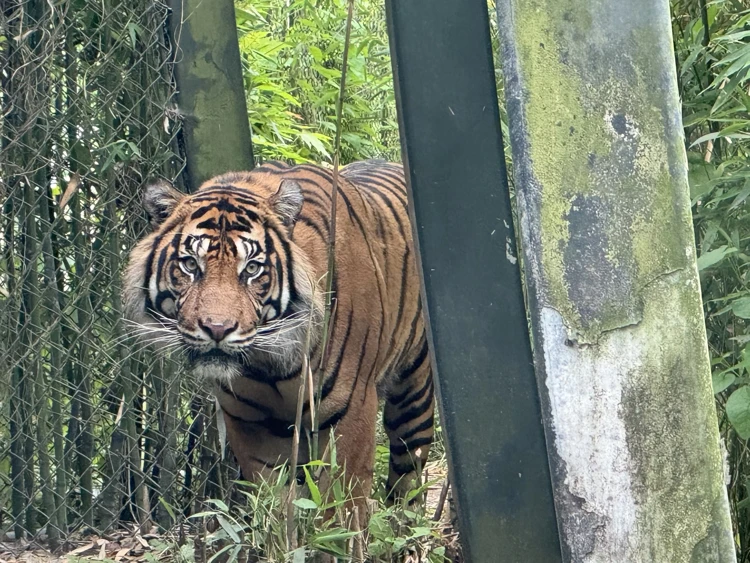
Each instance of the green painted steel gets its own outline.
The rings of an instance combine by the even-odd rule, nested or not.
[[[708,358],[690,212],[685,149],[677,87],[668,0],[499,0],[497,4],[525,270],[527,274],[538,376],[543,402],[561,536],[566,561],[731,563],[735,558]]]
[[[204,181],[218,174],[234,170],[250,170],[253,166],[253,158],[250,129],[248,121],[233,1],[229,0],[169,0],[170,11],[170,37],[173,49],[178,96],[178,110],[183,123],[182,136],[186,159],[186,188],[191,192]]]
[[[387,9],[404,160],[407,170],[413,227],[421,259],[424,300],[429,317],[431,350],[439,384],[442,425],[446,433],[451,479],[457,504],[462,543],[468,562],[555,562],[561,559],[546,449],[525,313],[506,176],[490,40],[487,4],[482,0],[388,0]]]

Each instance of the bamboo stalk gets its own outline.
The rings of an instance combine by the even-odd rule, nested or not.
[[[158,405],[159,411],[158,416],[160,432],[160,439],[158,443],[157,462],[160,469],[157,490],[160,497],[170,506],[174,505],[173,485],[176,478],[176,412],[179,401],[179,385],[175,385],[174,371],[171,367],[171,361],[166,359],[162,371],[164,377],[160,382],[161,391],[158,396],[164,398]],[[171,518],[165,507],[159,503],[157,507],[157,522],[162,529],[170,529]]]
[[[21,522],[26,501],[26,497],[23,486],[23,437],[22,432],[24,413],[21,391],[21,381],[23,377],[23,370],[21,364],[15,361],[11,373],[10,424],[11,489],[11,515],[13,519],[15,537],[19,538],[23,537],[25,532]],[[9,212],[6,216],[11,218],[5,231],[8,260],[8,282],[10,295],[16,295],[17,280],[15,274],[15,241],[14,230],[15,225],[14,212],[16,207],[14,194],[6,201],[5,210]],[[23,309],[22,304],[18,302],[17,313],[18,333],[23,325]]]
[[[74,437],[77,445],[76,468],[80,484],[81,506],[81,513],[84,523],[93,527],[92,503],[93,499],[93,483],[92,464],[94,455],[93,448],[93,437],[91,429],[92,408],[91,403],[90,376],[84,372],[89,360],[91,312],[90,288],[79,287],[75,303],[77,311],[78,346],[77,365],[74,370],[75,381],[72,393],[75,397],[75,403],[71,402],[71,406],[77,405],[79,413],[78,420],[78,433]],[[85,236],[83,232],[80,200],[84,192],[80,190],[71,200],[71,236],[73,241],[75,270],[79,281],[88,269],[85,259]]]
[[[124,453],[131,448],[130,442],[134,438],[128,435],[127,428],[129,418],[133,416],[133,405],[132,378],[129,354],[124,349],[123,333],[121,321],[122,310],[119,274],[120,241],[115,204],[114,180],[111,174],[106,174],[103,179],[107,186],[105,191],[107,200],[103,221],[103,231],[109,234],[107,245],[107,263],[111,284],[109,290],[114,321],[112,335],[115,344],[112,358],[119,367],[120,375],[116,380],[110,394],[114,402],[112,410],[117,413],[115,424],[105,462],[102,489],[97,505],[98,520],[102,529],[106,529],[118,523],[121,504],[125,494],[124,486],[127,474],[127,464],[129,457]]]
[[[60,521],[60,507],[64,500],[64,492],[60,488],[60,482],[64,483],[64,454],[59,382],[63,374],[61,352],[62,348],[60,322],[61,314],[53,254],[52,235],[54,229],[50,207],[51,201],[48,188],[39,200],[39,214],[44,231],[42,246],[45,308],[51,312],[49,332],[49,365],[50,377],[38,389],[37,404],[40,410],[39,429],[47,425],[47,398],[44,393],[44,389],[49,389],[52,407],[52,420],[49,428],[53,435],[55,467],[55,488],[53,493],[50,464],[46,454],[48,437],[42,435],[38,441],[40,448],[40,477],[43,488],[43,504],[48,521],[47,526],[47,533],[53,549],[57,547],[64,521]]]
[[[313,315],[311,311],[308,322],[305,345],[303,353],[303,361],[300,373],[300,382],[298,393],[291,455],[289,472],[289,491],[286,510],[287,544],[289,552],[297,549],[296,523],[294,516],[294,501],[296,497],[296,478],[298,467],[300,436],[301,438],[302,421],[308,382],[313,380],[307,375],[310,371],[310,351],[313,325],[312,327]],[[311,417],[314,421],[314,405],[310,403]]]
[[[21,327],[21,341],[28,350],[36,348],[38,335],[41,329],[40,306],[39,300],[40,292],[37,268],[39,256],[37,228],[35,210],[36,206],[34,186],[25,178],[24,182],[22,211],[23,223],[23,261],[24,267],[22,288],[24,315],[24,321]],[[35,450],[41,454],[42,442],[36,443],[36,438],[40,438],[44,430],[33,431],[34,422],[32,418],[41,389],[38,380],[40,376],[40,368],[38,355],[28,355],[25,361],[24,377],[20,381],[21,399],[28,408],[22,420],[24,440],[24,485],[27,501],[25,509],[25,527],[27,532],[32,535],[36,532],[37,520],[36,509],[32,501],[34,493],[35,471],[34,456]],[[42,421],[37,418],[36,424],[37,430],[42,427]]]
[[[86,525],[93,526],[92,502],[93,498],[93,484],[92,465],[94,454],[91,427],[91,417],[92,413],[89,375],[84,372],[89,360],[90,348],[91,309],[90,288],[82,284],[85,274],[89,269],[86,258],[86,242],[87,236],[83,228],[83,212],[84,190],[79,190],[70,201],[70,239],[72,240],[75,277],[80,284],[75,289],[74,305],[77,315],[76,329],[77,353],[72,371],[69,432],[69,439],[75,442],[75,446],[70,445],[69,450],[75,449],[75,469],[80,487],[81,507],[81,515]],[[84,94],[78,80],[77,36],[74,29],[70,27],[66,37],[66,56],[69,63],[65,71],[67,98],[67,109],[69,118],[67,130],[71,172],[78,172],[86,164],[80,160],[85,155],[75,148],[79,146],[75,117],[78,113],[75,100]]]
[[[24,414],[21,398],[21,382],[23,371],[16,350],[18,334],[23,324],[23,305],[17,297],[21,272],[16,271],[17,252],[16,247],[16,231],[20,229],[21,222],[16,220],[16,215],[19,211],[19,198],[17,194],[18,176],[12,176],[8,185],[9,195],[4,204],[3,209],[6,222],[4,231],[5,249],[5,258],[8,281],[8,295],[9,326],[16,324],[17,330],[9,332],[10,341],[8,347],[11,370],[9,401],[9,427],[11,479],[11,515],[16,538],[24,537],[24,529],[21,523],[25,502],[25,495],[23,487],[23,460],[22,421]],[[16,98],[15,83],[8,78],[21,64],[20,57],[13,42],[6,42],[7,50],[3,68],[7,69],[7,73],[0,73],[4,92],[11,99]],[[21,107],[16,103],[15,110],[10,112],[2,122],[8,133],[1,136],[3,155],[10,153],[19,158],[18,149],[10,147],[11,141],[23,119]],[[10,33],[17,34],[20,17],[16,17],[11,20],[11,10],[7,7],[2,15]]]

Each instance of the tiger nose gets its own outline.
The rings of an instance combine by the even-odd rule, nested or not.
[[[212,338],[215,342],[219,343],[230,333],[236,330],[238,326],[237,322],[231,324],[230,321],[215,322],[209,317],[198,321],[199,327]]]

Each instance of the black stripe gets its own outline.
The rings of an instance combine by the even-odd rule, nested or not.
[[[344,417],[348,410],[351,397],[345,406],[327,419],[319,425],[319,430],[323,430],[327,429],[336,424]]]
[[[361,370],[367,350],[367,345],[369,338],[370,330],[371,326],[368,326],[366,332],[358,358],[357,362],[357,366],[355,378],[352,389],[354,390],[357,386],[362,369]],[[367,382],[369,382],[369,374],[368,378]],[[370,375],[373,370],[371,369]]]
[[[276,418],[268,418],[257,423],[259,425],[263,427],[276,437],[285,438],[292,438],[294,431],[294,423]]]
[[[288,164],[281,161],[274,160],[272,161],[268,161],[264,163],[260,166],[255,169],[255,172],[263,172],[271,174],[277,174],[289,171],[292,167]]]
[[[383,192],[373,190],[370,193],[374,194],[388,207],[397,223],[400,235],[403,241],[407,240],[406,232],[404,226],[402,222],[402,217],[396,209],[393,204],[390,198],[388,198],[386,194],[382,193]]]
[[[334,425],[340,421],[347,413],[355,390],[356,390],[359,377],[362,359],[366,350],[367,338],[369,335],[369,328],[360,353],[360,360],[358,363],[356,376],[348,397],[343,408],[335,413],[327,419],[320,425],[320,429],[322,430]]]
[[[330,197],[320,197],[321,194],[328,195],[324,190],[314,191],[303,187],[302,191],[304,199],[304,204],[310,207],[314,207],[320,211],[328,213],[330,212],[331,204]],[[315,184],[313,185],[317,186],[319,185]]]
[[[428,347],[426,338],[422,338],[422,345],[418,354],[418,355],[410,365],[398,375],[400,381],[404,381],[410,377],[424,362],[427,357],[428,353]]]
[[[399,171],[393,168],[383,167],[379,167],[381,168],[367,170],[366,172],[374,176],[378,176],[397,183],[398,184],[405,185],[405,176]]]
[[[222,407],[222,411],[234,421],[244,424],[264,427],[270,433],[276,437],[285,438],[290,438],[293,434],[293,423],[275,418],[269,418],[256,421],[246,419],[229,412],[226,408]]]
[[[229,194],[233,196],[243,197],[255,203],[259,201],[255,194],[247,188],[243,188],[233,185],[233,182],[241,181],[248,182],[252,180],[251,175],[246,176],[226,179],[227,181],[223,183],[215,184],[205,187],[196,192],[193,197],[193,202],[198,198],[208,195],[221,194]]]
[[[330,370],[328,377],[324,380],[322,389],[321,390],[321,401],[327,397],[333,389],[337,380],[343,357],[350,337],[352,325],[353,314],[353,310],[350,309],[346,327],[346,331],[341,345],[338,351],[337,359],[333,365],[334,366],[332,370]],[[330,336],[331,341],[335,343],[335,334],[338,327],[338,323],[335,323]],[[305,408],[309,408],[308,404]]]
[[[205,203],[211,210],[211,204],[218,202],[221,198],[231,198],[234,202],[253,208],[258,208],[258,201],[249,196],[240,195],[247,193],[245,190],[239,191],[238,189],[236,192],[225,189],[215,190],[208,193],[201,193],[201,195],[193,196],[191,203]]]
[[[385,425],[388,430],[393,431],[410,421],[416,419],[425,414],[432,404],[433,395],[431,387],[430,391],[423,401],[407,410],[402,412],[399,416],[392,420],[385,419]]]
[[[413,451],[422,446],[429,445],[432,443],[432,437],[421,437],[405,443],[404,442],[392,443],[390,445],[390,452],[392,456],[401,456]]]
[[[145,272],[144,275],[144,280],[142,285],[145,298],[145,311],[154,310],[154,305],[150,296],[150,284],[151,278],[154,274],[153,265],[157,250],[161,242],[166,235],[166,232],[157,236],[154,241],[150,252],[147,259]],[[158,278],[157,280],[157,290],[158,288]]]
[[[278,382],[293,379],[299,375],[301,370],[301,366],[298,367],[286,374],[270,373],[266,371],[261,371],[253,369],[251,366],[243,366],[242,372],[241,376],[253,381],[271,386],[278,394],[278,390],[274,388]]]
[[[409,387],[403,392],[397,395],[389,396],[387,400],[390,404],[395,406],[404,403],[408,404],[420,399],[423,395],[427,388],[431,383],[431,377],[427,377],[421,388],[415,392],[406,400],[405,400],[408,395],[414,391],[414,387],[413,385]]]
[[[196,220],[202,217],[209,212],[212,211],[213,207],[211,206],[206,206],[200,208],[194,212],[193,213],[190,218],[190,220]]]
[[[227,416],[233,420],[239,423],[246,424],[257,424],[258,421],[246,419],[242,417],[229,412],[226,408],[222,406],[222,412]]]
[[[277,465],[276,463],[271,463],[264,460],[255,456],[249,455],[250,454],[245,454],[249,459],[263,465],[267,468],[271,469],[275,469]],[[243,479],[241,480],[245,480],[247,479]]]
[[[159,254],[155,275],[157,276],[156,284],[157,292],[159,289],[159,282],[162,275],[163,269],[167,259],[168,250],[170,245],[164,246]]]
[[[401,279],[399,301],[399,305],[395,324],[393,328],[394,332],[398,330],[402,319],[405,306],[405,302],[408,282],[407,273],[409,264],[410,250],[408,246],[406,246],[402,261],[401,274]]]
[[[298,218],[297,222],[305,225],[312,229],[324,242],[328,242],[329,235],[322,230],[311,218],[303,216]]]
[[[313,174],[325,179],[330,182],[333,180],[332,173],[325,169],[315,166],[302,164],[294,167],[296,169],[302,170]]]
[[[388,194],[396,199],[404,207],[408,206],[406,193],[405,191],[396,189],[392,183],[381,179],[368,176],[357,176],[355,179],[355,185],[361,188],[365,188],[372,193]]]
[[[222,382],[219,382],[219,386],[221,391],[238,401],[248,406],[257,410],[267,417],[271,417],[273,413],[271,409],[239,394],[238,394],[227,386]]]
[[[294,275],[293,262],[293,258],[289,242],[285,236],[274,227],[270,227],[270,229],[276,236],[281,244],[285,260],[284,261],[286,268],[285,276],[286,274],[287,287],[289,291],[289,301],[286,305],[286,309],[280,313],[283,315],[287,313],[289,309],[299,298],[296,287],[296,280]],[[278,257],[278,251],[276,251]]]
[[[391,455],[389,460],[389,464],[391,468],[396,474],[400,475],[404,475],[415,471],[415,467],[414,463],[410,462],[404,463],[397,463]]]
[[[399,406],[399,408],[404,408],[413,403],[417,401],[421,400],[428,391],[432,385],[432,376],[427,377],[425,383],[421,389],[412,395],[403,400],[403,401]]]
[[[404,341],[403,345],[395,360],[389,363],[387,371],[391,371],[393,366],[401,366],[405,355],[413,348],[414,340],[418,324],[421,319],[421,296],[418,295],[417,300],[417,311],[413,317],[408,337]]]
[[[434,417],[429,417],[421,423],[406,432],[400,433],[399,438],[405,441],[420,432],[425,431],[432,428],[434,424]]]
[[[342,198],[347,208],[347,211],[352,222],[352,223],[356,223],[360,230],[364,239],[368,239],[368,232],[365,228],[361,220],[354,210],[351,203],[341,188],[339,188],[338,191],[339,196]]]

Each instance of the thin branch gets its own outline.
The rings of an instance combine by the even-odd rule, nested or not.
[[[322,333],[323,337],[321,357],[319,367],[319,376],[317,384],[315,408],[317,413],[322,398],[323,374],[329,356],[331,331],[335,316],[335,297],[333,293],[333,282],[335,275],[335,254],[337,205],[339,166],[343,114],[343,106],[345,91],[354,3],[354,0],[349,0],[348,7],[339,93],[337,101],[337,111],[336,130],[334,146],[331,203],[331,214],[328,247],[328,258],[325,294],[326,298],[324,319]],[[313,459],[317,458],[318,423],[317,416],[312,427],[313,441]]]

